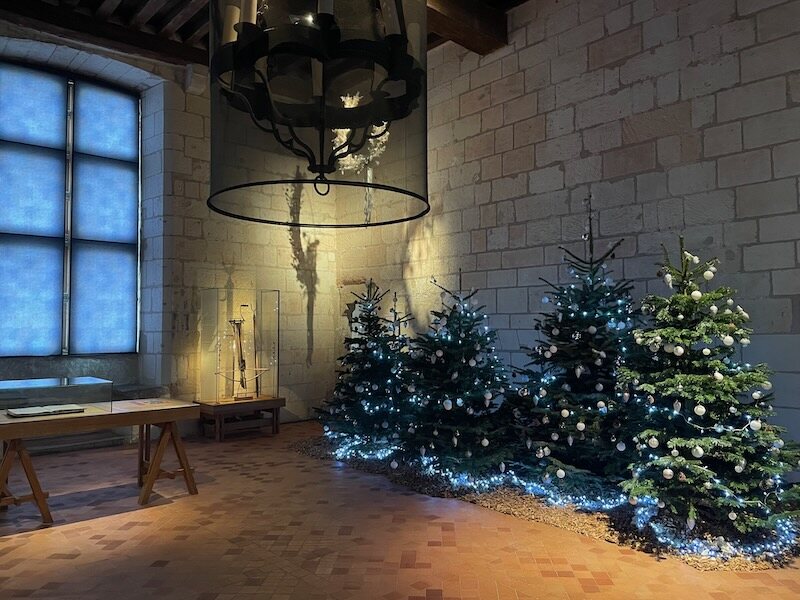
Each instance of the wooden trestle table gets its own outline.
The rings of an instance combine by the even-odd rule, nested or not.
[[[142,399],[87,404],[81,405],[85,410],[81,413],[18,418],[9,417],[5,412],[0,413],[0,438],[3,442],[3,457],[0,463],[0,509],[32,501],[37,505],[44,523],[53,523],[47,500],[49,494],[42,490],[29,453],[23,444],[24,439],[80,433],[130,426],[137,426],[139,430],[138,483],[140,487],[139,504],[145,505],[149,500],[155,481],[161,478],[174,478],[179,474],[183,475],[189,494],[198,494],[191,467],[178,430],[178,421],[200,419],[200,408],[197,404],[166,399]],[[15,460],[19,460],[31,489],[31,494],[22,496],[13,495],[7,485],[8,476]],[[161,470],[161,462],[171,442],[181,468],[172,472]],[[159,427],[161,431],[159,441],[151,458],[150,431],[152,425]]]

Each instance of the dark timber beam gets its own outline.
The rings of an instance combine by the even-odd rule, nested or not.
[[[108,18],[118,7],[121,4],[122,0],[104,0],[96,10],[94,15],[96,19],[104,20]]]
[[[170,37],[177,32],[180,27],[181,27],[200,11],[201,8],[208,10],[207,0],[187,0],[183,6],[178,9],[168,17],[159,34],[165,37]]]
[[[486,55],[507,45],[507,19],[504,11],[488,7],[479,0],[427,0],[428,32],[436,34],[442,38],[453,41],[467,49],[482,55]]]
[[[167,0],[146,0],[141,6],[131,19],[131,25],[138,28],[146,23],[166,4]]]
[[[72,39],[110,48],[119,51],[178,64],[208,64],[208,54],[206,50],[131,29],[114,23],[101,21],[60,6],[56,6],[35,0],[1,0],[0,5],[0,18],[14,24],[46,32],[68,39]]]

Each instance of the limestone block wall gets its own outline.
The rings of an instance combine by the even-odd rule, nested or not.
[[[798,179],[800,172],[800,1],[774,0],[543,0],[526,2],[509,13],[511,45],[488,56],[478,56],[449,43],[429,52],[429,145],[431,216],[408,225],[340,234],[337,268],[340,282],[371,276],[402,293],[423,326],[427,311],[438,304],[438,293],[426,282],[432,274],[450,286],[468,288],[477,286],[499,333],[500,349],[508,362],[519,365],[524,359],[518,348],[533,338],[532,313],[541,310],[542,278],[566,282],[559,245],[582,251],[586,220],[583,199],[592,194],[601,246],[625,237],[613,266],[617,273],[637,281],[637,293],[668,291],[655,275],[663,243],[674,250],[680,233],[697,254],[721,258],[719,283],[738,287],[740,303],[751,313],[757,334],[743,359],[768,362],[776,371],[777,417],[800,439],[800,302]]]

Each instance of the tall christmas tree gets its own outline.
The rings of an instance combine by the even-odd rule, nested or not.
[[[408,339],[402,331],[410,319],[398,313],[396,296],[388,319],[381,316],[381,302],[389,291],[381,292],[379,287],[371,279],[366,285],[365,292],[356,295],[351,308],[350,328],[352,334],[345,339],[346,354],[339,359],[341,365],[333,396],[319,413],[327,434],[338,442],[337,457],[344,458],[354,454],[366,458],[391,456],[397,449],[401,431],[407,427],[408,412],[403,410],[406,399],[406,363],[408,355]]]
[[[773,414],[770,373],[765,365],[742,364],[737,358],[737,348],[750,344],[749,314],[733,300],[734,290],[724,287],[709,289],[717,269],[718,260],[703,262],[685,249],[681,238],[679,263],[673,264],[666,253],[660,274],[673,293],[668,296],[648,295],[641,310],[652,317],[652,325],[634,332],[636,343],[648,350],[650,358],[636,368],[623,368],[621,378],[646,412],[646,426],[637,437],[641,456],[633,467],[632,476],[622,484],[634,503],[642,496],[657,500],[662,519],[719,535],[732,526],[741,533],[761,532],[772,526],[776,517],[786,513],[784,475],[797,464],[797,453],[784,446],[780,429],[766,421]]]
[[[465,294],[453,292],[432,281],[442,290],[442,308],[432,312],[432,324],[429,332],[415,339],[414,364],[414,383],[408,387],[415,405],[413,421],[402,436],[409,454],[422,458],[425,463],[454,474],[481,475],[504,471],[508,448],[504,442],[506,424],[497,410],[497,400],[506,387],[506,370],[494,352],[495,334],[487,325],[487,317],[475,298],[476,291]]]
[[[624,432],[629,428],[627,404],[631,394],[616,392],[616,371],[624,361],[632,343],[631,333],[636,316],[630,295],[632,285],[626,281],[613,279],[607,265],[622,241],[617,242],[604,252],[596,254],[590,198],[587,202],[588,212],[587,253],[584,258],[562,248],[573,284],[559,285],[543,280],[552,289],[541,299],[544,304],[554,308],[535,319],[535,328],[541,335],[540,343],[526,350],[531,362],[514,374],[522,377],[517,396],[510,399],[515,424],[528,450],[522,454],[519,470],[526,466],[535,473],[543,470],[546,476],[571,479],[565,483],[574,488],[585,484],[586,472],[621,480],[627,473],[627,467],[633,457],[633,446],[624,440]]]

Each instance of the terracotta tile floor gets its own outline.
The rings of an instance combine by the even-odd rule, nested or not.
[[[36,512],[29,504],[0,513],[0,597],[92,599],[159,598],[201,600],[255,599],[288,600],[343,599],[376,600],[505,600],[573,598],[679,599],[800,598],[799,567],[753,574],[701,573],[674,559],[662,560],[545,525],[529,523],[458,501],[428,498],[393,485],[381,477],[360,473],[339,464],[305,458],[286,448],[293,440],[319,431],[314,424],[287,425],[278,437],[241,438],[221,444],[190,441],[187,452],[196,469],[200,495],[188,497],[180,481],[159,480],[154,503],[145,509],[136,506],[135,449],[98,450],[34,458],[45,489],[49,489],[56,525],[40,529]],[[21,490],[16,472],[11,486]]]

